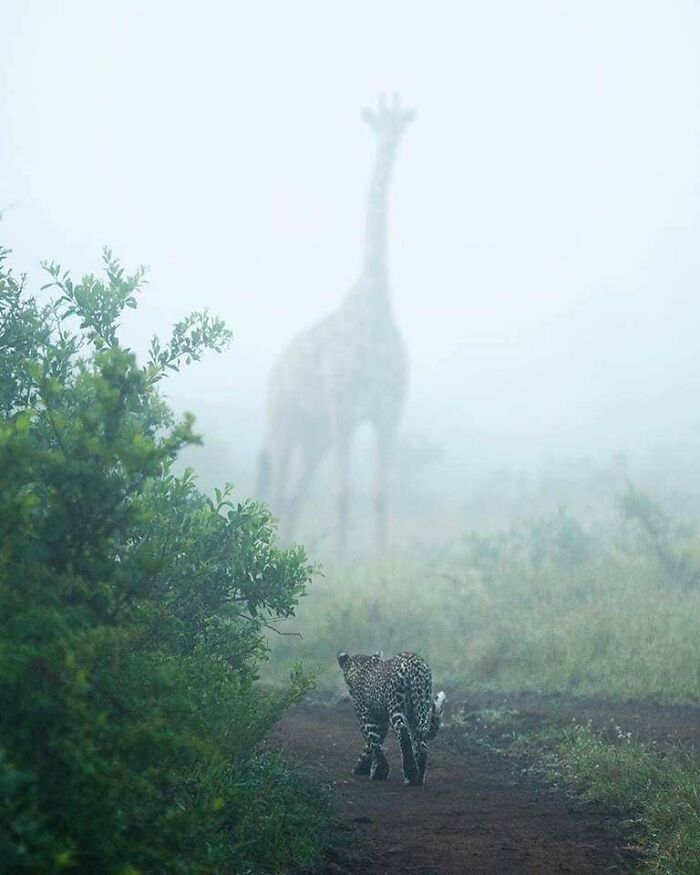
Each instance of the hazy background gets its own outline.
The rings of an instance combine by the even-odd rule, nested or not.
[[[17,200],[0,225],[2,243],[14,249],[14,264],[39,282],[38,259],[55,259],[78,273],[96,268],[105,243],[129,265],[150,264],[152,280],[124,334],[137,349],[194,307],[207,306],[225,318],[236,334],[231,350],[183,373],[167,390],[175,407],[194,411],[207,445],[189,455],[206,483],[231,479],[249,494],[262,433],[264,389],[269,368],[290,337],[336,305],[360,269],[365,197],[374,146],[358,112],[381,92],[397,90],[418,111],[397,161],[390,220],[391,270],[396,315],[410,351],[411,383],[396,473],[398,513],[476,519],[491,506],[516,514],[537,497],[567,503],[607,501],[626,472],[683,507],[699,507],[698,387],[700,383],[700,6],[694,2],[380,2],[142,3],[2,0],[0,21],[0,206]]]

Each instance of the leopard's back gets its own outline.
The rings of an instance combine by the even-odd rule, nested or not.
[[[386,780],[390,772],[390,766],[382,748],[389,726],[395,731],[401,751],[404,780],[410,784],[423,784],[427,762],[427,741],[435,736],[440,726],[445,696],[442,692],[433,700],[431,670],[426,661],[414,653],[404,652],[386,661],[381,658],[381,654],[351,656],[341,651],[338,655],[338,661],[346,681],[365,742],[365,747],[353,771],[357,775],[369,775],[371,780]]]
[[[404,715],[408,726],[420,736],[427,734],[430,728],[432,708],[432,677],[430,668],[423,658],[414,653],[404,652],[384,661],[379,655],[356,655],[348,658],[350,663],[344,672],[356,710],[363,712],[382,722],[389,722],[393,714],[400,710]]]

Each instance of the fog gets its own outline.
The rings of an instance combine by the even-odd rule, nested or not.
[[[679,500],[697,488],[700,282],[700,10],[696,2],[454,3],[159,3],[5,0],[0,15],[0,205],[11,204],[0,225],[3,244],[12,248],[14,264],[40,285],[39,259],[53,259],[78,274],[98,268],[101,248],[107,244],[130,266],[149,264],[150,280],[138,310],[125,321],[123,336],[137,351],[191,309],[205,307],[224,317],[235,333],[231,349],[183,372],[166,390],[176,409],[194,411],[206,445],[188,456],[207,482],[232,480],[249,493],[263,430],[265,385],[272,365],[291,337],[337,305],[360,271],[367,188],[375,147],[359,113],[381,93],[397,91],[417,115],[402,143],[392,187],[389,233],[393,306],[410,358],[410,389],[401,433],[398,500],[463,501],[487,474],[499,480],[544,470],[593,471],[603,482],[622,468]],[[559,487],[556,501],[576,500],[565,488]]]

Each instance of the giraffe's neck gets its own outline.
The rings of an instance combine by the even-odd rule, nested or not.
[[[396,151],[395,143],[387,143],[379,139],[368,199],[364,263],[364,278],[378,295],[388,296],[387,232],[389,187]]]

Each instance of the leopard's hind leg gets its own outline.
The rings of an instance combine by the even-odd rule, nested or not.
[[[376,738],[377,742],[373,747],[371,753],[371,760],[370,779],[375,781],[388,779],[390,772],[390,765],[383,750],[382,746],[387,734],[389,726],[389,723],[375,724]]]
[[[438,731],[442,722],[444,706],[447,700],[445,693],[442,691],[434,697],[429,713],[429,720],[423,720],[423,726],[428,723],[428,728],[427,732],[416,733],[415,754],[418,771],[418,783],[424,783],[428,757],[428,752],[427,741],[434,738]]]
[[[367,742],[364,749],[359,758],[353,770],[353,774],[358,775],[370,775],[372,757],[371,750],[371,746],[369,742]]]
[[[402,757],[402,766],[405,782],[409,784],[420,784],[418,768],[415,755],[413,738],[406,717],[405,702],[402,697],[397,700],[397,705],[392,711],[390,721],[399,741]]]
[[[426,741],[422,738],[416,738],[414,746],[414,752],[417,770],[417,779],[415,783],[420,784],[424,783],[428,757],[428,749]]]
[[[365,747],[353,771],[357,775],[369,775],[371,780],[386,780],[390,773],[390,766],[382,748],[388,729],[388,723],[382,724],[365,717],[360,721],[363,735],[365,739]]]

